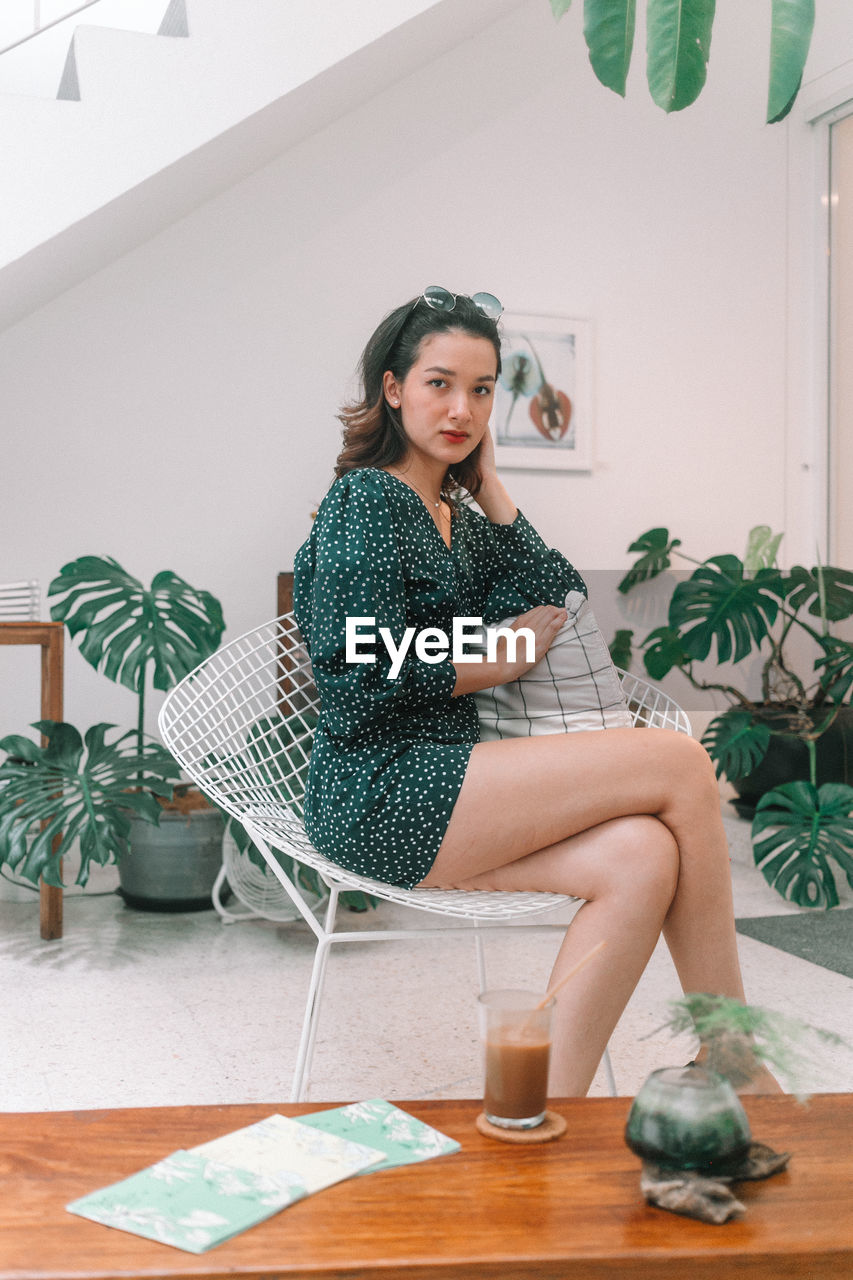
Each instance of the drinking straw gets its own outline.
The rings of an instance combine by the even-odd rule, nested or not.
[[[552,987],[535,1007],[535,1011],[544,1008],[548,1001],[555,996],[560,989],[606,945],[606,941],[602,940],[598,943],[575,964],[569,972],[565,975]]]

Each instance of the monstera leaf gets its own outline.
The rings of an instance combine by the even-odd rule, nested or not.
[[[681,539],[670,539],[668,530],[664,528],[655,528],[648,531],[628,547],[629,552],[642,552],[641,556],[619,583],[618,590],[625,595],[636,584],[652,579],[670,567],[672,550],[681,544]]]
[[[785,784],[763,795],[757,805],[752,827],[755,861],[768,883],[786,898],[806,907],[834,907],[839,900],[830,858],[837,862],[853,888],[853,787],[834,783],[823,784],[818,790],[811,782],[799,781]]]
[[[664,678],[673,667],[684,667],[691,661],[685,651],[678,633],[665,626],[654,629],[643,642],[644,662],[647,672],[652,679],[658,681]]]
[[[143,693],[147,666],[152,663],[154,688],[168,690],[214,651],[221,640],[224,624],[220,604],[210,593],[196,589],[170,570],[157,574],[148,590],[110,557],[84,556],[64,566],[50,585],[47,595],[62,597],[51,608],[52,619],[65,622],[72,637],[82,633],[81,655],[97,670],[138,694]]]
[[[13,735],[0,739],[0,749],[8,754],[0,768],[0,863],[5,862],[36,884],[41,876],[49,884],[62,886],[58,862],[78,838],[81,860],[77,883],[86,884],[92,862],[102,865],[118,860],[125,848],[130,827],[127,810],[134,811],[147,821],[158,825],[161,811],[153,795],[172,797],[171,779],[178,778],[180,770],[171,756],[157,743],[146,744],[139,754],[132,731],[108,744],[105,734],[115,726],[102,723],[89,728],[84,739],[71,724],[44,720],[33,725],[47,738],[45,748],[22,736]],[[53,850],[54,837],[60,837],[57,849]]]
[[[779,573],[772,569],[761,569],[753,576],[748,576],[741,561],[732,554],[712,558],[696,569],[687,582],[679,583],[673,593],[669,611],[669,626],[678,632],[688,656],[700,660],[708,657],[712,642],[716,641],[718,662],[739,661],[749,654],[753,643],[758,646],[766,636],[777,615],[779,606],[771,587],[779,582]]]
[[[808,570],[798,565],[791,569],[786,582],[788,604],[796,610],[808,605],[808,611],[812,616],[824,618],[832,622],[843,620],[853,615],[853,571],[830,567],[818,567]]]
[[[733,707],[711,721],[702,737],[702,741],[716,765],[717,778],[724,774],[731,782],[749,774],[764,759],[771,736],[771,730],[767,724],[754,718],[750,711],[743,707]]]

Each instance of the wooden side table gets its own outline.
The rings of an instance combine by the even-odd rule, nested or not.
[[[45,720],[61,721],[63,717],[63,655],[64,623],[24,621],[20,622],[0,622],[0,645],[39,645],[41,649],[41,690],[40,719]],[[62,888],[48,885],[42,880],[40,886],[40,933],[43,940],[61,939],[63,928],[63,901]],[[54,850],[58,847],[60,836],[54,838]]]

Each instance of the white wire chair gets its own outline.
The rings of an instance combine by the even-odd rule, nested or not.
[[[399,888],[343,869],[314,849],[303,827],[302,798],[320,703],[310,663],[291,612],[226,644],[179,683],[166,697],[158,717],[162,739],[189,776],[217,803],[241,822],[282,887],[315,936],[317,944],[290,1097],[299,1102],[307,1089],[328,955],[332,944],[437,937],[452,931],[446,927],[344,931],[335,929],[339,893],[345,889],[358,889],[381,899],[467,922],[474,930],[480,991],[486,988],[483,926],[501,927],[577,900],[560,894]],[[688,717],[668,696],[638,677],[620,673],[635,725],[665,727],[690,733]],[[322,922],[298,885],[276,858],[275,849],[318,872],[330,891]],[[611,1094],[617,1092],[608,1053],[603,1060]],[[558,927],[551,923],[526,927]]]
[[[40,589],[38,580],[23,580],[0,585],[0,621],[38,621],[40,608]]]

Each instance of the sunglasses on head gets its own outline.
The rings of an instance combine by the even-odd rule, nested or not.
[[[433,310],[444,312],[450,312],[454,309],[458,297],[468,295],[454,295],[448,290],[440,286],[428,286],[417,300],[415,306],[422,301]],[[469,298],[480,312],[490,319],[497,320],[503,311],[503,304],[493,295],[486,292],[478,292]]]

